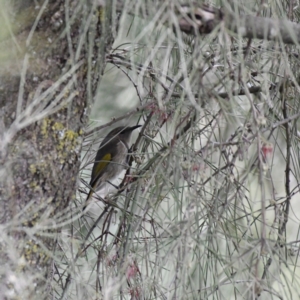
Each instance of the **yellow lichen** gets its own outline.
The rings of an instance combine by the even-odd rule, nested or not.
[[[41,129],[41,134],[45,136],[46,137],[48,137],[48,127],[49,119],[45,118],[42,120]]]
[[[78,133],[75,132],[71,130],[67,130],[65,134],[65,138],[71,141],[72,141],[78,138]]]
[[[37,186],[37,182],[36,181],[32,181],[32,183],[31,181],[29,185],[31,189],[35,189]]]
[[[35,174],[37,170],[36,165],[35,164],[31,164],[29,167],[29,171],[33,174]]]
[[[56,149],[57,155],[55,159],[58,159],[59,163],[62,164],[66,163],[66,161],[70,156],[70,152],[74,151],[80,142],[79,136],[83,134],[83,130],[80,130],[79,133],[72,130],[67,129],[65,124],[48,120],[43,120],[42,128],[43,132],[51,132],[52,137],[56,140],[53,144],[55,145]],[[33,172],[35,171],[33,165],[30,170]],[[39,167],[38,170],[42,172]]]
[[[52,130],[55,131],[59,131],[65,129],[65,127],[62,123],[58,122],[55,122],[52,126]]]
[[[61,151],[59,150],[62,150],[64,147],[64,143],[65,145],[64,140],[62,140],[58,143],[57,144],[57,148],[56,146],[57,150]]]

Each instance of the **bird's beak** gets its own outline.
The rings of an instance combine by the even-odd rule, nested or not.
[[[134,125],[136,126],[129,127],[125,130],[128,131],[126,130],[131,131],[132,131],[142,126],[143,125]]]

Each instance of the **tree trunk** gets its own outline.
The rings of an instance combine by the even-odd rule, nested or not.
[[[40,7],[36,1],[17,1],[14,7],[10,7],[2,14],[8,17],[0,22],[5,28],[6,34],[4,38],[1,31],[1,49],[2,57],[0,73],[1,79],[0,100],[1,110],[0,114],[1,142],[0,150],[1,168],[1,229],[0,256],[2,268],[0,272],[0,299],[42,299],[48,297],[51,280],[53,273],[52,266],[54,249],[56,244],[56,233],[63,227],[63,222],[70,217],[70,204],[75,197],[83,136],[83,129],[87,122],[87,111],[94,97],[105,66],[105,56],[112,44],[112,9],[110,0],[105,7],[100,5],[100,1],[86,1],[52,0],[40,2]]]

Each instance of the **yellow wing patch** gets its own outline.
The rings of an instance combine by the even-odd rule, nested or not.
[[[97,178],[101,173],[102,171],[108,164],[111,160],[111,154],[109,153],[102,157],[100,161],[96,161],[95,163],[96,165],[95,169],[93,169],[91,184],[92,185],[92,189],[90,189],[88,196],[86,200],[87,202],[93,194],[94,192],[94,190],[93,190],[97,184],[98,179]],[[86,206],[86,204],[83,209],[84,210]]]
[[[95,173],[94,171],[93,177],[96,178],[98,176],[111,160],[111,154],[109,153],[102,157],[102,158],[99,162],[95,162],[97,163],[96,169],[95,167]]]

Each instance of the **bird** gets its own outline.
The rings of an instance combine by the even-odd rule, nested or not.
[[[131,139],[132,131],[142,126],[140,125],[136,125],[131,127],[121,126],[114,129],[110,131],[101,143],[95,158],[95,160],[92,171],[90,183],[90,190],[87,197],[83,209],[84,212],[88,202],[92,196],[95,191],[103,188],[106,182],[109,182],[119,175],[123,169],[125,169],[128,163],[128,156],[129,146]]]

